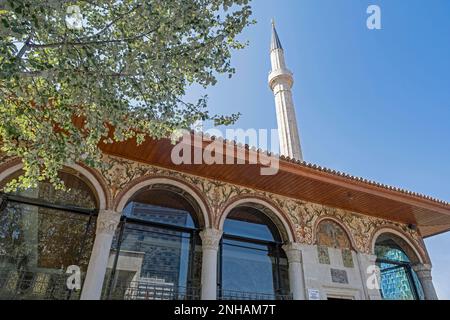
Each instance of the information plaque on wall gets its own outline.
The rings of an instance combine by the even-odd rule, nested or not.
[[[316,289],[308,289],[308,296],[309,300],[320,300],[320,291]]]

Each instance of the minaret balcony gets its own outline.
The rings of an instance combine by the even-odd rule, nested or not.
[[[291,71],[287,69],[278,69],[271,72],[270,73],[268,79],[270,88],[273,90],[274,85],[279,84],[284,84],[288,86],[290,88],[292,88],[294,82],[293,75]]]

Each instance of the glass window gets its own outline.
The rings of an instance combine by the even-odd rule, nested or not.
[[[380,273],[381,280],[380,289],[383,299],[390,300],[424,300],[424,294],[417,275],[411,266],[411,261],[409,257],[400,245],[403,242],[395,236],[382,235],[377,240],[375,248],[375,252],[377,256],[377,264],[380,269]]]
[[[95,235],[95,211],[90,210],[96,206],[95,198],[87,185],[82,180],[67,173],[60,173],[69,189],[64,192],[54,189],[50,183],[44,182],[40,183],[38,188],[8,195],[6,207],[0,212],[0,298],[7,299],[61,299],[78,298],[79,292],[68,291],[66,284],[67,276],[66,271],[68,266],[73,265],[79,266],[83,277],[89,261]],[[72,209],[84,206],[82,213]]]
[[[134,196],[124,210],[124,220],[115,237],[110,256],[104,294],[105,298],[112,299],[134,299],[181,300],[199,298],[199,293],[201,274],[201,241],[196,228],[196,212],[192,204],[193,199],[188,199],[170,190],[160,189],[141,192]]]
[[[220,250],[221,266],[219,299],[246,299],[250,300],[275,299],[281,299],[289,294],[288,265],[287,259],[281,247],[280,236],[273,222],[259,210],[249,207],[240,207],[231,211],[224,224],[224,234]]]
[[[258,210],[251,207],[239,207],[230,212],[224,224],[224,231],[227,235],[231,235],[254,239],[270,241],[280,241],[280,237],[272,221]]]
[[[46,181],[40,182],[38,188],[17,191],[12,194],[30,199],[37,199],[43,202],[50,204],[62,205],[68,207],[72,207],[88,209],[94,210],[93,209],[97,208],[97,200],[94,193],[92,192],[93,188],[86,180],[80,177],[76,176],[77,172],[59,172],[59,178],[63,181],[66,188],[65,190],[55,189],[52,184]],[[22,174],[19,171],[14,177]]]
[[[196,210],[189,200],[176,193],[162,189],[163,190],[153,190],[139,193],[128,203],[123,212],[126,217],[129,218],[141,220],[147,222],[151,222],[183,227],[195,228],[197,223],[193,217],[196,217]]]

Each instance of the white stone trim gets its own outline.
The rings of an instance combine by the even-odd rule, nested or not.
[[[375,254],[375,248],[376,242],[379,236],[386,233],[389,233],[397,236],[404,240],[413,251],[421,264],[423,264],[424,263],[422,255],[420,254],[412,242],[402,233],[394,229],[388,227],[380,229],[376,232],[375,233],[372,238],[371,250],[372,254]]]
[[[282,215],[280,211],[275,208],[268,202],[261,199],[252,197],[244,198],[235,201],[228,205],[222,213],[220,218],[219,225],[219,230],[223,230],[224,223],[229,213],[235,208],[243,204],[250,203],[259,204],[264,206],[272,211],[280,221],[283,225],[284,229],[288,236],[288,239],[283,239],[287,242],[295,242],[294,237],[291,231],[289,224],[286,220],[286,218]]]
[[[150,186],[154,184],[163,184],[175,186],[190,194],[198,204],[201,210],[201,213],[205,222],[204,228],[208,228],[211,227],[207,209],[204,202],[191,187],[188,186],[184,183],[168,178],[155,178],[149,177],[149,178],[135,185],[123,195],[118,203],[115,211],[122,212],[130,198],[137,192],[142,189],[146,187]]]
[[[84,168],[79,165],[75,164],[67,164],[63,166],[73,169],[78,172],[82,175],[91,183],[95,190],[99,203],[99,210],[106,209],[107,202],[106,200],[106,196],[103,189],[101,185],[94,175]],[[7,169],[0,173],[0,182],[7,178],[12,174],[22,169],[24,164],[20,163]]]

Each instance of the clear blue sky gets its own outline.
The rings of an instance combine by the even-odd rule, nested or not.
[[[275,18],[279,35],[285,50],[288,65],[296,77],[293,91],[305,160],[331,168],[422,193],[450,202],[450,0],[370,0],[253,0],[253,17],[259,22],[245,31],[241,38],[250,41],[249,47],[234,54],[232,61],[238,72],[232,79],[221,78],[216,86],[207,90],[210,109],[218,113],[242,112],[242,116],[236,126],[242,128],[276,128],[276,121],[273,96],[268,87],[267,78],[270,69],[269,50],[271,17]],[[433,277],[440,298],[450,299],[450,233],[425,240],[433,263]],[[366,10],[369,4],[378,4],[382,11],[382,30],[369,31],[366,27]],[[199,94],[201,90],[195,90],[190,94]]]

